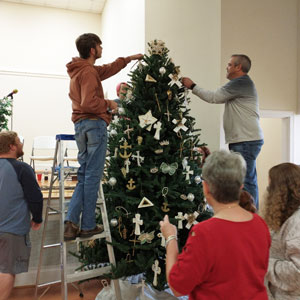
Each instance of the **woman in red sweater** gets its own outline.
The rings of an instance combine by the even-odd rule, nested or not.
[[[264,284],[264,277],[267,272],[270,242],[270,236],[268,228],[263,220],[259,216],[244,209],[238,204],[246,170],[246,164],[243,158],[237,153],[231,153],[223,150],[215,152],[208,157],[203,167],[203,189],[207,202],[213,207],[214,215],[211,219],[199,223],[192,228],[185,246],[180,254],[178,254],[177,235],[177,230],[175,226],[170,224],[167,216],[160,222],[161,230],[167,242],[166,247],[167,254],[166,263],[166,275],[170,287],[176,296],[189,295],[190,300],[215,300],[219,299],[230,300],[268,300],[267,293]]]

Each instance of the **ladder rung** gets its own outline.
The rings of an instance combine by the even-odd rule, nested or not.
[[[40,284],[37,285],[38,288],[43,287],[49,285],[53,285],[57,283],[61,283],[61,280],[55,280],[57,281],[53,281]]]
[[[60,211],[52,211],[47,213],[49,214],[47,215],[55,215],[60,214]]]
[[[67,277],[67,282],[70,283],[76,281],[83,280],[91,278],[100,276],[111,271],[111,267],[109,266],[105,266],[107,267],[103,267],[91,270],[78,272],[73,274],[68,274]]]
[[[49,214],[50,214],[54,212],[54,213],[59,214],[61,213],[61,211],[52,207],[48,206],[48,207],[52,212],[49,212]]]
[[[49,248],[57,247],[61,245],[60,243],[57,243],[53,244],[43,245],[43,247],[44,249]]]
[[[68,241],[66,241],[67,243],[76,242],[81,242],[90,240],[99,239],[106,238],[107,236],[106,232],[105,231],[99,234],[94,235],[91,237],[85,238],[77,237],[76,239]]]

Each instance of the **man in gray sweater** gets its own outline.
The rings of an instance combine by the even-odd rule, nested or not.
[[[184,86],[192,90],[192,93],[196,95],[203,100],[209,103],[220,104],[225,104],[223,123],[226,141],[229,145],[229,149],[235,152],[239,152],[245,158],[247,165],[247,172],[243,188],[253,196],[257,209],[259,204],[258,199],[258,193],[256,167],[256,159],[260,151],[263,144],[263,134],[259,122],[259,109],[257,92],[254,84],[250,77],[247,75],[251,67],[251,61],[248,56],[241,54],[235,54],[231,56],[226,69],[227,73],[226,77],[231,81],[214,91],[210,91],[202,88],[197,85],[189,78],[183,76],[182,81]]]
[[[15,132],[11,131],[2,131],[0,134],[0,228],[0,300],[7,299],[14,285],[15,275],[23,272],[27,272],[28,270],[31,247],[29,236],[30,229],[35,230],[40,229],[42,221],[43,196],[36,180],[33,169],[27,164],[16,159],[23,156],[23,145]]]

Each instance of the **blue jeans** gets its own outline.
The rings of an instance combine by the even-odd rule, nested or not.
[[[258,210],[259,204],[258,189],[257,182],[256,163],[256,159],[259,153],[264,142],[263,140],[255,140],[257,141],[252,141],[235,143],[229,144],[229,149],[232,151],[237,152],[241,154],[245,160],[247,165],[247,169],[245,178],[244,183],[244,189],[250,193],[254,197],[255,205]]]
[[[90,230],[96,228],[95,213],[99,187],[103,172],[107,146],[107,125],[103,119],[93,120],[85,119],[75,123],[75,137],[79,152],[78,153],[78,161],[80,165],[77,175],[78,181],[69,206],[66,220],[78,225],[80,220],[80,215],[82,212],[81,221],[81,230]]]

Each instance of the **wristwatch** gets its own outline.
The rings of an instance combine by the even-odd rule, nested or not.
[[[190,87],[191,90],[193,90],[193,89],[196,85],[194,82]]]

